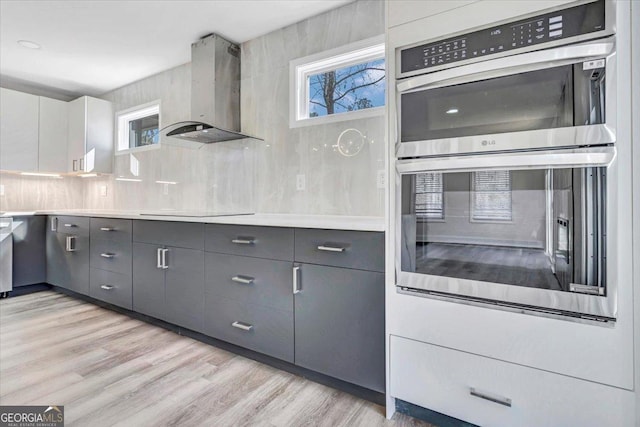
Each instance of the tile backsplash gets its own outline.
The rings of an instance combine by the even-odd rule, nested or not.
[[[22,176],[6,173],[0,175],[0,184],[5,186],[5,195],[0,197],[1,210],[62,209],[179,210],[183,211],[288,213],[384,216],[384,191],[375,184],[378,171],[385,168],[385,121],[383,115],[363,119],[291,129],[289,125],[289,61],[384,33],[384,4],[375,0],[360,0],[289,26],[242,44],[241,71],[241,111],[242,131],[265,139],[262,143],[238,142],[185,146],[179,143],[166,141],[156,149],[115,156],[113,175],[94,178],[65,177],[61,179]],[[100,96],[114,103],[114,112],[160,99],[161,126],[190,119],[190,64],[184,64]],[[365,139],[362,148],[356,155],[344,156],[337,147],[338,137],[349,128],[352,136]],[[296,183],[299,175],[304,175],[305,190],[298,189]],[[137,164],[137,175],[132,172],[132,162]]]

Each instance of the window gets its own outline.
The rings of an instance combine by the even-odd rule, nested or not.
[[[295,60],[290,62],[291,94],[291,110],[290,127],[296,127],[314,124],[348,120],[382,114],[385,103],[385,58],[384,41],[380,37],[363,41],[326,52]]]
[[[144,147],[149,147],[158,146],[160,135],[160,105],[158,101],[135,107],[127,110],[121,111],[116,114],[117,122],[118,151],[137,149]]]
[[[512,221],[512,203],[511,180],[510,171],[478,171],[472,173],[472,194],[471,196],[472,220],[479,221]]]
[[[416,214],[419,218],[432,219],[444,219],[443,177],[442,173],[422,173],[416,175],[415,186],[416,201],[415,202]]]

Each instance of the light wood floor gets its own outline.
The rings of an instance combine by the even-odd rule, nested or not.
[[[397,413],[391,421],[384,419],[384,408],[347,394],[143,322],[55,292],[49,291],[1,300],[0,305],[0,405],[64,405],[67,426],[158,426],[162,425],[201,426],[426,426],[430,425]]]

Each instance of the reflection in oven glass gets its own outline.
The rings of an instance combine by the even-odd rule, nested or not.
[[[403,271],[470,280],[570,292],[572,283],[602,288],[605,284],[604,258],[605,168],[575,168],[577,169],[489,171],[439,173],[428,172],[402,176],[402,225],[403,241],[401,262]]]

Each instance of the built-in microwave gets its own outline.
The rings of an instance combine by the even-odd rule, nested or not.
[[[398,74],[396,82],[397,94],[396,116],[398,123],[397,158],[481,152],[590,146],[614,143],[616,138],[616,51],[611,1],[599,0],[486,28],[469,33],[404,48],[397,51]]]
[[[617,212],[619,184],[616,155],[616,49],[613,1],[579,1],[564,9],[558,9],[430,42],[422,42],[397,50],[396,109],[397,128],[395,194],[395,264],[397,289],[404,293],[548,315],[609,322],[617,318],[616,236],[621,232],[608,212]]]

